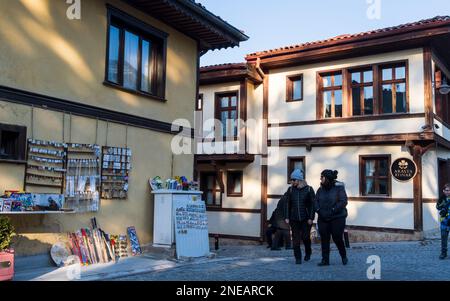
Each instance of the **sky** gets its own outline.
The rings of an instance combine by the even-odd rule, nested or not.
[[[195,0],[209,10],[249,36],[249,40],[242,42],[239,47],[210,51],[201,57],[201,66],[228,63],[244,62],[247,54],[259,51],[324,39],[344,34],[349,34],[398,25],[438,16],[450,15],[450,0],[444,0],[225,0]]]

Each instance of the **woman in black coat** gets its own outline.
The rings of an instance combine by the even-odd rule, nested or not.
[[[329,265],[330,245],[330,238],[332,237],[338,249],[342,259],[342,263],[346,265],[348,261],[345,247],[343,239],[347,214],[347,197],[344,184],[340,182],[336,181],[338,172],[330,170],[324,170],[321,174],[321,186],[318,190],[315,197],[314,206],[315,211],[318,213],[318,221],[319,233],[321,238],[322,256],[322,260],[319,264],[319,266],[325,266]]]

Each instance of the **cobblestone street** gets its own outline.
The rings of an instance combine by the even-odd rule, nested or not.
[[[313,253],[311,261],[295,266],[292,250],[271,251],[264,246],[257,245],[235,246],[224,246],[219,249],[215,258],[208,260],[195,261],[172,268],[113,280],[146,281],[158,280],[163,281],[278,281],[333,280],[356,281],[367,280],[367,270],[373,263],[367,263],[367,258],[372,255],[378,255],[381,260],[381,280],[389,281],[404,280],[439,280],[443,281],[450,280],[450,260],[439,260],[440,240],[429,240],[420,242],[412,242],[353,244],[348,251],[349,265],[343,266],[335,247],[332,247],[332,253],[329,267],[318,267],[317,264],[320,260],[320,245],[313,245]]]

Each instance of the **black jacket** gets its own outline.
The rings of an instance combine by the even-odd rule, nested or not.
[[[284,195],[279,201],[276,208],[273,212],[271,217],[269,221],[272,226],[273,227],[279,229],[288,230],[290,229],[289,225],[285,221],[284,212],[286,204],[286,198]]]
[[[314,200],[315,196],[314,189],[310,186],[307,185],[301,188],[293,187],[291,185],[283,197],[286,197],[286,201],[287,200],[284,212],[284,218],[295,221],[300,221],[309,219],[314,220],[315,213],[314,210]]]
[[[320,219],[326,221],[330,221],[339,218],[344,218],[348,215],[346,207],[348,202],[344,184],[338,181],[331,189],[327,190],[322,187],[319,188],[315,197],[314,205],[314,209],[318,214]]]

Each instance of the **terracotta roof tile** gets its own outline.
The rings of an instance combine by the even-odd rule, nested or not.
[[[228,63],[212,65],[200,67],[200,72],[204,72],[213,71],[223,70],[228,69],[226,70],[233,69],[246,69],[247,67],[247,63],[243,63],[245,62],[241,63]]]
[[[294,45],[268,50],[252,53],[247,55],[246,59],[256,58],[256,57],[268,55],[288,53],[292,51],[296,51],[306,47],[315,45],[320,46],[323,44],[334,42],[344,42],[348,40],[360,38],[369,38],[375,35],[390,32],[396,33],[394,31],[403,30],[406,28],[413,30],[429,24],[434,24],[438,25],[442,23],[450,23],[450,16],[437,16],[432,18],[409,23],[403,24],[396,26],[373,30],[352,34],[344,34],[333,37],[328,39],[320,40]]]

